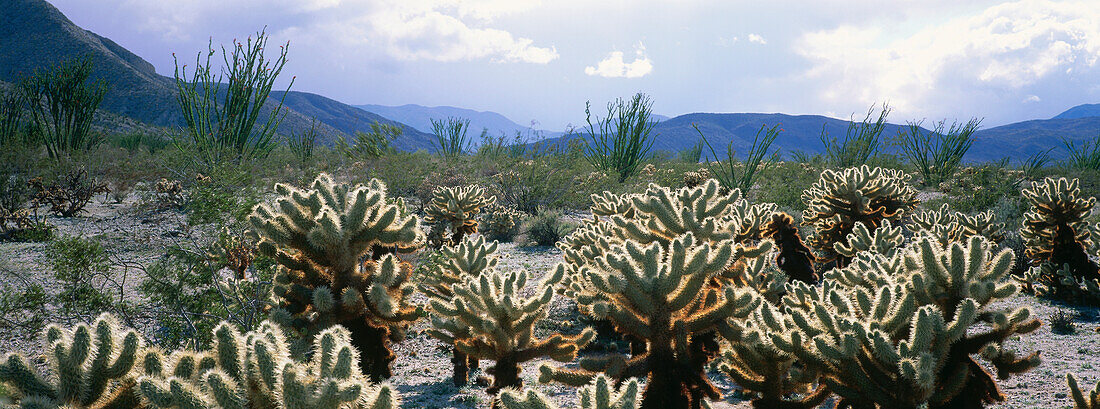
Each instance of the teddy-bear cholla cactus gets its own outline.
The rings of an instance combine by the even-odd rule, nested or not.
[[[812,284],[817,282],[819,278],[814,269],[814,257],[811,251],[804,243],[792,217],[785,212],[772,212],[771,217],[763,227],[761,236],[772,240],[778,248],[776,263],[790,279]]]
[[[466,277],[476,277],[483,272],[494,268],[498,261],[496,251],[498,246],[496,242],[486,243],[484,236],[473,239],[468,238],[456,246],[442,248],[440,262],[427,269],[421,277],[420,291],[429,297],[435,299],[450,300],[455,296],[453,287],[465,281]],[[452,361],[454,368],[452,380],[456,386],[466,385],[468,379],[468,371],[479,367],[477,358],[468,356],[465,352],[454,347],[454,340],[470,337],[469,328],[462,326],[456,320],[448,333],[430,332],[451,345],[453,354]]]
[[[992,377],[971,357],[978,353],[993,364],[1002,379],[1038,365],[1038,353],[1020,358],[1000,344],[1014,335],[1032,332],[1040,326],[1027,308],[1007,309],[993,305],[1015,294],[1017,286],[1006,279],[1014,257],[1009,249],[993,255],[990,242],[979,235],[964,243],[953,243],[946,248],[930,237],[923,237],[892,257],[874,253],[861,253],[848,268],[830,270],[819,288],[795,283],[783,301],[799,331],[769,334],[777,347],[796,356],[803,364],[821,372],[824,385],[841,397],[840,407],[865,408],[916,408],[926,404],[931,408],[979,407],[1004,399]]]
[[[1004,237],[1003,232],[1004,224],[996,222],[994,212],[986,211],[973,216],[950,210],[948,204],[944,204],[938,209],[915,212],[911,218],[911,228],[915,233],[929,235],[944,244],[952,242],[964,242],[973,236],[983,236],[995,242],[1000,242]]]
[[[1037,266],[1028,273],[1052,296],[1094,303],[1100,302],[1100,293],[1093,291],[1100,283],[1100,266],[1089,259],[1087,251],[1093,246],[1090,226],[1084,220],[1095,204],[1095,198],[1081,198],[1078,180],[1057,179],[1047,178],[1041,183],[1036,183],[1029,189],[1024,189],[1022,193],[1032,206],[1024,215],[1024,222],[1020,234],[1026,247],[1026,256]]]
[[[1066,375],[1068,385],[1070,390],[1070,395],[1073,399],[1075,404],[1074,409],[1100,409],[1100,382],[1098,382],[1092,390],[1086,393],[1080,389],[1076,378],[1071,374]]]
[[[545,356],[561,362],[567,362],[574,359],[578,350],[594,338],[594,332],[588,329],[575,336],[556,334],[544,339],[536,339],[533,334],[536,322],[545,318],[554,295],[553,286],[564,278],[565,270],[560,266],[538,286],[534,295],[529,297],[522,294],[532,275],[526,272],[513,272],[506,274],[490,269],[476,275],[466,275],[463,283],[452,287],[453,297],[446,298],[436,297],[431,300],[433,328],[428,332],[434,337],[454,345],[456,349],[474,358],[494,361],[494,365],[487,370],[493,377],[493,383],[487,391],[492,395],[504,388],[517,388],[523,386],[519,376],[521,363]]]
[[[903,246],[905,240],[901,226],[894,227],[889,220],[884,220],[877,230],[871,231],[863,222],[857,222],[854,226],[851,233],[845,238],[844,242],[839,242],[834,245],[834,250],[838,255],[852,259],[861,253],[870,252],[890,257],[897,253]]]
[[[496,196],[486,197],[485,189],[476,185],[469,185],[461,187],[447,187],[443,186],[436,189],[429,204],[425,209],[425,222],[430,224],[445,223],[449,224],[452,232],[450,240],[452,244],[460,243],[465,235],[476,233],[478,229],[477,216],[481,209],[496,202]]]
[[[340,408],[373,409],[397,409],[396,396],[388,386],[370,387],[357,367],[358,353],[351,344],[348,331],[338,325],[322,331],[313,342],[313,354],[310,362],[300,363],[293,360],[283,333],[273,322],[266,321],[256,330],[243,335],[224,321],[215,330],[212,350],[199,352],[177,351],[167,355],[157,350],[148,350],[143,358],[145,375],[139,379],[141,393],[150,406],[157,408],[199,409],[336,409]]]
[[[582,409],[637,409],[640,403],[638,396],[638,382],[634,380],[627,381],[617,392],[613,387],[607,376],[599,375],[590,383],[580,388],[577,393],[577,403],[575,407]],[[499,407],[503,409],[558,409],[555,405],[545,396],[533,390],[526,390],[504,389],[498,397]]]
[[[737,242],[760,234],[763,222],[751,216],[767,217],[766,206],[755,210],[742,199],[736,190],[727,195],[720,193],[718,183],[712,180],[697,188],[673,190],[653,185],[643,194],[630,197],[630,208],[619,204],[613,214],[595,219],[576,231],[561,245],[568,274],[562,291],[575,300],[582,310],[596,318],[609,320],[620,333],[644,342],[645,352],[635,350],[631,357],[618,354],[581,360],[581,370],[556,369],[546,366],[540,368],[542,382],[553,380],[574,385],[583,385],[601,372],[616,380],[645,376],[648,381],[642,404],[644,408],[698,408],[705,404],[704,398],[717,399],[718,393],[705,374],[705,364],[717,354],[716,326],[730,317],[746,317],[762,300],[757,288],[775,288],[743,274],[758,269],[748,259],[770,255],[771,245],[745,245]],[[593,199],[597,203],[623,202],[606,193]]]
[[[279,263],[274,292],[278,299],[278,307],[272,314],[273,318],[299,331],[307,338],[335,324],[343,325],[350,331],[353,345],[360,348],[360,366],[375,382],[391,376],[389,365],[395,357],[389,347],[390,338],[400,336],[403,326],[417,319],[421,314],[406,301],[414,289],[407,281],[413,268],[392,253],[410,251],[423,245],[424,239],[416,217],[406,215],[400,203],[392,204],[387,200],[385,184],[373,179],[368,186],[334,183],[328,175],[321,173],[306,191],[282,183],[275,186],[280,196],[273,206],[262,204],[256,207],[249,220],[260,237],[259,250]]]
[[[520,222],[524,219],[525,215],[521,212],[509,207],[494,203],[484,208],[480,220],[480,228],[482,235],[487,236],[490,240],[494,240],[502,242],[511,242],[517,233]]]
[[[48,346],[47,356],[54,376],[46,377],[39,376],[25,359],[17,354],[9,354],[0,365],[0,382],[11,386],[19,394],[15,407],[29,408],[129,408],[140,407],[140,398],[137,393],[134,367],[142,347],[140,336],[133,330],[120,328],[115,319],[108,314],[102,314],[90,326],[84,323],[79,324],[70,330],[56,325],[51,325],[44,331]]]
[[[814,231],[807,239],[809,245],[821,251],[825,261],[836,260],[841,268],[849,262],[848,258],[835,252],[834,245],[844,240],[858,222],[862,222],[869,230],[874,231],[886,220],[897,222],[917,205],[916,191],[908,182],[909,176],[900,170],[872,168],[865,165],[840,171],[825,170],[816,183],[802,194],[802,201],[808,208],[802,212],[803,225],[811,226]]]

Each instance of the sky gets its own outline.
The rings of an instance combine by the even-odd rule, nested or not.
[[[892,108],[891,121],[983,118],[983,127],[1052,116],[1080,103],[1100,103],[1100,1],[866,0],[760,1],[714,0],[49,0],[79,26],[111,39],[152,63],[160,74],[173,75],[173,52],[187,65],[212,42],[216,47],[252,35],[265,27],[272,43],[290,43],[282,87],[295,75],[293,90],[317,93],[350,104],[453,106],[500,113],[521,124],[554,131],[583,123],[586,100],[599,109],[610,100],[643,92],[651,96],[655,113],[671,116],[694,112],[774,112],[863,118],[869,108],[887,102]]]

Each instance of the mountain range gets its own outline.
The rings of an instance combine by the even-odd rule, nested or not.
[[[93,78],[107,80],[111,86],[100,108],[111,115],[162,128],[178,128],[184,123],[177,104],[175,79],[158,74],[150,63],[109,39],[78,27],[45,0],[4,0],[0,12],[0,82],[15,83],[22,77],[65,60],[84,57],[92,58],[95,68]],[[568,138],[563,132],[536,130],[531,126],[518,124],[498,113],[443,106],[429,107],[412,104],[397,106],[371,105],[350,105],[308,92],[289,91],[285,98],[286,116],[279,130],[282,134],[304,130],[315,118],[321,125],[322,143],[331,144],[336,138],[367,130],[373,121],[400,125],[406,132],[392,145],[401,150],[435,150],[430,118],[462,117],[470,120],[469,134],[476,137],[485,129],[492,136],[521,134],[528,142],[537,137],[553,143]],[[673,117],[653,115],[658,121],[653,149],[674,152],[694,146],[701,140],[692,125],[696,124],[719,153],[730,143],[737,152],[746,153],[761,125],[779,124],[783,130],[773,146],[785,152],[799,150],[809,153],[822,153],[821,132],[843,139],[849,121],[817,115],[790,115],[779,113],[690,113]],[[1037,152],[1050,149],[1053,158],[1065,158],[1064,140],[1080,144],[1100,136],[1100,103],[1075,106],[1050,119],[1030,120],[983,129],[975,133],[973,146],[965,159],[969,161],[985,161],[1009,157],[1018,162]],[[883,135],[888,138],[903,130],[906,125],[888,124]],[[283,93],[276,90],[265,105],[269,113]]]

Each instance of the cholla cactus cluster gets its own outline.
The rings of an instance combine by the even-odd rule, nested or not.
[[[700,168],[695,171],[688,171],[683,173],[682,180],[684,187],[692,188],[700,185],[713,178],[709,170],[705,168]]]
[[[132,408],[140,406],[140,397],[137,391],[135,368],[143,345],[140,337],[135,331],[121,328],[112,316],[103,314],[91,325],[80,323],[70,330],[57,325],[51,325],[44,331],[48,347],[47,357],[54,376],[44,377],[37,374],[30,363],[18,354],[8,354],[0,365],[0,383],[9,385],[18,392],[19,398],[16,407],[27,408]]]
[[[943,204],[939,209],[920,211],[913,214],[911,218],[911,223],[914,231],[919,234],[927,234],[945,244],[958,241],[965,241],[974,236],[982,236],[999,243],[1004,237],[1003,230],[1004,224],[996,221],[992,211],[985,211],[972,216],[959,212],[950,210],[948,204]]]
[[[1027,273],[1025,279],[1038,293],[1081,302],[1100,303],[1100,266],[1089,258],[1088,252],[1094,245],[1089,224],[1085,221],[1095,204],[1095,198],[1082,198],[1078,180],[1056,179],[1048,178],[1041,182],[1037,182],[1029,189],[1023,189],[1023,194],[1032,206],[1024,215],[1024,224],[1019,234],[1026,247],[1025,253],[1035,267]]]
[[[278,267],[275,290],[278,306],[271,317],[309,337],[339,323],[349,330],[353,345],[361,349],[360,366],[376,382],[391,375],[389,366],[394,357],[389,347],[390,338],[399,338],[405,325],[419,318],[420,312],[407,301],[414,289],[407,281],[413,268],[394,254],[413,250],[423,245],[424,237],[416,217],[407,215],[400,203],[394,204],[387,199],[385,184],[373,179],[368,186],[334,183],[328,175],[320,174],[307,191],[283,184],[275,185],[280,196],[273,205],[258,205],[249,219],[260,237],[259,252],[276,260]]]
[[[425,222],[431,224],[445,224],[449,225],[452,235],[449,242],[455,244],[460,243],[465,235],[476,233],[478,229],[477,216],[483,208],[496,202],[496,196],[486,196],[485,189],[476,185],[469,185],[461,187],[447,187],[443,186],[436,189],[430,202],[425,209],[426,214]]]
[[[502,242],[511,242],[518,233],[520,225],[525,218],[525,214],[512,208],[495,203],[484,208],[480,219],[480,232],[491,240]]]
[[[872,168],[865,165],[840,171],[824,170],[817,182],[802,194],[802,201],[808,208],[802,212],[803,224],[814,228],[807,241],[811,246],[822,252],[826,261],[836,259],[838,267],[843,267],[851,260],[847,257],[836,253],[834,245],[841,242],[854,228],[856,223],[862,223],[871,231],[876,230],[885,219],[896,223],[917,206],[916,191],[908,182],[909,176],[900,170]]]
[[[573,407],[581,409],[635,409],[640,406],[638,381],[630,380],[618,390],[612,387],[611,382],[606,376],[599,375],[591,383],[580,388],[577,394],[577,404]],[[503,409],[558,409],[551,401],[543,395],[532,390],[526,390],[522,391],[511,389],[502,391],[499,397],[499,407]]]
[[[479,359],[493,360],[495,364],[487,370],[493,377],[493,383],[487,392],[494,394],[501,389],[520,387],[520,364],[545,355],[562,362],[573,360],[578,350],[590,341],[594,335],[590,330],[575,336],[555,334],[548,338],[538,339],[533,336],[535,324],[545,318],[554,295],[553,286],[564,278],[564,268],[559,268],[538,285],[533,296],[524,296],[524,291],[532,277],[530,273],[522,272],[503,273],[496,271],[496,243],[486,244],[482,237],[473,242],[469,240],[452,249],[444,249],[444,262],[434,271],[428,273],[422,290],[431,296],[432,326],[428,334],[454,347],[455,385],[465,384],[467,363]]]
[[[357,367],[357,350],[352,346],[349,331],[339,326],[331,327],[319,333],[313,343],[313,353],[310,362],[302,363],[294,361],[283,332],[272,322],[263,322],[256,331],[242,334],[227,323],[220,324],[214,331],[214,343],[211,351],[176,351],[168,354],[154,349],[146,352],[143,358],[144,375],[139,378],[140,391],[152,408],[212,408],[235,409],[258,408],[339,409],[347,408],[366,409],[397,409],[397,396],[388,386],[370,386]]]
[[[652,185],[644,194],[620,197],[607,193],[593,197],[595,218],[572,234],[559,245],[567,262],[560,265],[569,273],[562,290],[595,319],[608,319],[617,330],[645,342],[645,351],[629,356],[617,354],[581,360],[581,369],[575,370],[544,366],[540,369],[542,382],[553,380],[572,385],[584,385],[601,372],[616,380],[645,376],[648,380],[641,404],[643,408],[674,407],[702,407],[706,398],[715,399],[720,395],[705,374],[705,364],[719,352],[715,330],[727,320],[747,317],[763,301],[757,290],[775,286],[759,282],[761,275],[755,275],[763,264],[749,261],[766,258],[773,245],[757,246],[739,243],[763,230],[750,226],[762,226],[771,213],[750,206],[736,190],[727,195],[720,194],[718,182],[712,180],[697,188],[673,190]]]
[[[474,239],[468,239],[456,246],[441,248],[442,256],[440,262],[427,269],[421,277],[420,291],[433,299],[450,300],[455,297],[454,287],[461,284],[469,277],[475,277],[495,267],[498,261],[496,254],[498,244],[494,242],[486,243],[484,236]],[[452,349],[453,381],[456,386],[466,385],[468,378],[468,370],[478,369],[478,359],[467,355],[464,351],[455,346],[455,341],[471,337],[470,329],[457,321],[452,321],[447,331],[433,330],[428,333],[450,345]]]

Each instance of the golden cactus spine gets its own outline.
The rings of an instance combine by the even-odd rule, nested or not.
[[[282,184],[275,185],[279,196],[273,205],[262,204],[257,206],[250,217],[251,224],[260,237],[259,251],[275,260],[279,266],[274,291],[279,303],[271,316],[308,338],[333,325],[340,324],[350,331],[353,344],[360,349],[360,367],[376,382],[391,376],[390,363],[395,358],[389,347],[390,338],[400,338],[404,326],[420,317],[420,312],[407,302],[414,288],[407,282],[413,268],[396,255],[422,247],[425,239],[416,217],[407,214],[401,202],[393,203],[387,198],[385,184],[375,179],[366,186],[335,183],[328,175],[322,173],[305,190]]]
[[[1091,235],[1091,228],[1085,219],[1095,205],[1095,198],[1082,198],[1078,179],[1048,178],[1041,182],[1034,183],[1031,188],[1021,191],[1032,207],[1024,214],[1024,222],[1020,234],[1026,247],[1025,253],[1036,267],[1028,274],[1043,287],[1043,291],[1055,297],[1094,304],[1100,303],[1100,292],[1095,291],[1100,287],[1100,265],[1092,261],[1087,252],[1094,244]]]
[[[580,388],[577,393],[577,403],[574,407],[582,409],[637,409],[640,404],[638,391],[639,387],[637,380],[630,380],[617,390],[612,385],[610,380],[605,375],[599,375],[590,383]],[[495,405],[503,409],[558,409],[546,396],[532,390],[524,390],[506,389],[501,392]]]

